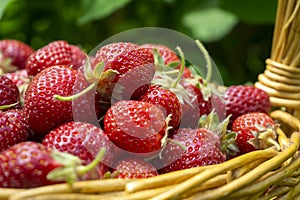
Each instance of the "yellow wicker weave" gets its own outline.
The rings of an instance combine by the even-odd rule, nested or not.
[[[299,130],[300,124],[300,39],[300,0],[279,0],[271,55],[270,59],[266,59],[266,68],[263,74],[258,75],[258,81],[255,86],[264,90],[271,96],[271,102],[275,110],[270,113],[271,117],[290,129],[277,128],[278,136],[277,140],[280,145],[280,149],[273,147],[263,150],[251,152],[217,165],[205,166],[173,172],[151,178],[135,180],[115,179],[109,179],[77,182],[72,185],[60,184],[29,189],[10,189],[0,188],[0,200],[6,199],[15,200],[24,199],[29,200],[67,200],[132,199],[197,199],[201,200],[216,199],[227,199],[268,200],[272,199],[291,200],[300,200],[300,154],[299,150],[300,136]]]
[[[276,21],[273,38],[271,57],[266,60],[266,68],[263,74],[258,75],[258,81],[255,86],[264,90],[272,97],[270,99],[273,106],[284,108],[290,113],[299,118],[300,116],[300,43],[300,1],[296,0],[279,0],[278,5]]]

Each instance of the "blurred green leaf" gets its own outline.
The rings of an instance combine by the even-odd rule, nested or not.
[[[237,23],[239,19],[234,15],[220,8],[214,7],[210,7],[212,8],[202,9],[198,10],[187,13],[183,18],[183,24],[188,27],[194,36],[202,41],[207,42],[211,42],[216,41],[221,39],[228,34]]]
[[[129,3],[132,0],[110,0],[112,1],[104,0],[82,0],[83,11],[83,15],[78,19],[78,24],[81,25],[90,22],[94,20],[98,20],[104,18]]]
[[[0,3],[0,19],[1,19],[5,10],[7,5],[11,2],[15,0],[1,0]]]
[[[242,21],[253,24],[273,24],[275,20],[276,11],[277,5],[277,0],[242,0],[244,1],[236,0],[220,0],[220,6],[225,9],[237,15],[240,19]]]

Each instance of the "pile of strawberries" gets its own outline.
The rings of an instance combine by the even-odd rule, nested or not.
[[[205,165],[218,164],[239,155],[276,144],[275,123],[268,114],[271,108],[269,97],[265,92],[252,86],[239,85],[226,87],[223,95],[211,89],[209,81],[195,73],[191,66],[186,66],[183,52],[179,48],[178,52],[160,44],[135,44],[127,42],[120,42],[108,44],[100,48],[94,56],[87,56],[82,49],[65,41],[54,41],[35,51],[28,45],[16,40],[0,40],[0,187],[9,188],[30,188],[62,182],[68,182],[106,178],[141,178],[155,176],[173,171]]]

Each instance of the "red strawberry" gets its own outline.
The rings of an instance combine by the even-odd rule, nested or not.
[[[63,41],[57,40],[59,41],[54,41],[39,49],[29,57],[26,64],[26,68],[28,75],[33,76],[34,76],[40,72],[44,69],[54,65],[61,65],[70,66],[71,64],[72,58],[71,60],[72,55],[71,48],[69,44],[65,41]]]
[[[71,64],[72,64],[74,69],[78,69],[82,66],[83,66],[84,63],[86,59],[86,55],[84,51],[79,47],[75,45],[71,45],[70,43],[71,52],[72,56],[71,54]]]
[[[235,86],[231,86],[227,88],[224,95],[225,101],[226,116],[232,115],[231,116],[230,121],[231,124],[238,116],[248,113],[255,112],[260,112],[269,113],[271,106],[270,100],[268,94],[264,91],[260,89],[253,86],[239,85]]]
[[[61,165],[57,162],[50,156],[51,150],[50,148],[47,148],[41,144],[32,142],[22,142],[11,147],[0,153],[0,187],[9,188],[29,188],[52,184],[56,182],[49,181],[46,177],[48,173]]]
[[[139,99],[141,101],[149,102],[150,103],[157,106],[163,110],[165,114],[165,116],[169,116],[171,113],[171,120],[168,125],[174,128],[175,128],[179,126],[181,118],[181,105],[175,93],[174,93],[169,90],[165,89],[158,85],[151,85],[147,91],[147,92],[142,95]]]
[[[205,97],[207,98],[206,100],[204,96],[202,93],[201,89],[194,84],[184,80],[181,83],[184,89],[190,94],[189,99],[190,102],[183,102],[182,107],[182,114],[181,127],[190,128],[194,129],[198,127],[198,122],[201,116],[203,115],[207,115],[211,112],[213,108],[213,104],[211,96]]]
[[[162,144],[161,140],[165,134],[166,128],[165,116],[161,109],[154,105],[147,102],[138,101],[130,100],[124,100],[116,103],[110,107],[106,114],[104,118],[104,130],[112,142],[113,142],[119,147],[129,152],[144,156],[145,155],[152,155],[156,153],[160,149]]]
[[[16,105],[12,106],[7,107],[9,108],[4,108],[1,110],[6,110],[12,108],[19,108],[20,106],[20,96],[18,87],[14,84],[12,80],[11,80],[5,76],[0,76],[0,106],[6,106],[11,105],[16,103]]]
[[[220,150],[221,146],[220,138],[217,135],[205,128],[192,129],[186,128],[182,128],[184,129],[179,129],[177,133],[173,135],[173,142],[168,144],[163,150],[161,154],[162,159],[156,158],[153,162],[154,166],[158,169],[160,173],[166,173],[183,169],[206,165],[216,164],[224,162],[226,159],[226,155]],[[182,149],[178,144],[183,145],[185,148],[185,150]],[[174,145],[174,140],[178,143]]]
[[[76,156],[80,158],[83,162],[83,164],[87,164],[91,162],[96,156],[101,147],[106,147],[106,152],[105,156],[101,162],[97,167],[97,170],[101,178],[108,169],[112,164],[115,157],[114,145],[110,142],[108,138],[104,133],[102,129],[91,124],[82,122],[70,122],[65,124],[64,124],[49,132],[43,139],[42,144],[48,147],[54,148],[62,152],[66,152]]]
[[[20,99],[20,103],[21,107],[23,106],[24,98],[24,94],[27,87],[30,82],[30,79],[27,73],[26,69],[20,69],[22,70],[17,70],[17,71],[4,74],[4,76],[5,76],[12,80],[14,84],[18,87]]]
[[[147,178],[159,175],[155,167],[151,164],[143,160],[136,158],[128,158],[124,160],[121,160],[117,165],[115,171],[117,174],[117,178],[134,179],[143,178]]]
[[[26,69],[22,69],[20,70],[16,70],[18,71],[3,74],[3,76],[5,76],[12,80],[15,85],[19,88],[21,86],[25,84],[27,84],[31,81],[30,80],[27,73]]]
[[[116,42],[118,43],[114,43],[108,44],[102,47],[96,52],[95,59],[96,59],[95,62],[103,62],[106,64],[112,62],[119,56],[125,52],[129,52],[134,49],[138,48],[138,45],[131,43],[127,42]]]
[[[140,47],[151,49],[153,51],[155,48],[160,55],[164,61],[164,64],[167,65],[173,62],[179,62],[180,64],[180,61],[176,53],[168,47],[164,45],[158,44],[144,44]]]
[[[237,132],[236,140],[236,144],[241,154],[247,153],[251,151],[262,149],[270,146],[274,144],[274,139],[276,139],[276,134],[274,130],[274,122],[272,118],[268,114],[259,112],[250,113],[244,114],[235,119],[232,126],[232,131]]]
[[[34,50],[28,45],[27,44],[17,40],[5,39],[7,40],[0,40],[0,69],[3,69],[5,73],[6,72],[10,72],[15,71],[18,69],[24,69],[26,65],[27,58],[33,53],[34,53]]]
[[[30,188],[53,184],[60,182],[67,181],[71,183],[79,179],[87,173],[97,173],[92,170],[99,161],[103,155],[103,149],[100,150],[95,161],[86,166],[81,165],[81,160],[78,158],[69,154],[58,152],[39,143],[27,141],[19,143],[5,150],[0,153],[0,187],[9,188]]]
[[[53,66],[44,70],[36,76],[33,79],[26,90],[24,102],[25,113],[29,123],[30,128],[34,130],[36,134],[43,136],[60,124],[74,120],[79,121],[84,121],[98,124],[94,105],[95,103],[95,98],[94,91],[91,91],[71,101],[69,100],[59,100],[59,98],[53,98],[58,95],[67,97],[78,93],[88,86],[88,83],[82,74],[75,70],[67,66]]]
[[[0,152],[16,144],[27,140],[32,134],[22,119],[21,113],[13,112],[10,110],[5,112],[0,111]]]
[[[110,81],[109,88],[104,88],[100,85],[103,83],[99,83],[97,91],[98,91],[104,100],[105,98],[107,102],[129,99],[136,99],[147,90],[150,83],[154,76],[155,70],[154,59],[152,53],[149,49],[140,48],[136,45],[131,43],[113,43],[105,46],[100,49],[97,53],[95,59],[95,63],[104,62],[104,72],[108,72],[112,70],[115,74],[115,77]]]

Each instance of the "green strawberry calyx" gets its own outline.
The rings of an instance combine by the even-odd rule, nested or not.
[[[154,55],[156,67],[156,71],[154,77],[154,78],[151,83],[156,85],[160,85],[162,88],[167,89],[174,93],[177,97],[179,101],[181,104],[186,103],[190,104],[191,105],[190,97],[194,96],[193,95],[187,92],[184,88],[180,81],[184,81],[182,78],[183,72],[185,65],[185,59],[184,54],[180,47],[175,48],[178,52],[180,56],[181,60],[181,64],[179,69],[174,68],[174,66],[178,67],[178,62],[174,62],[170,63],[167,65],[165,65],[163,60],[156,49],[154,49],[153,53]]]
[[[231,115],[227,116],[223,121],[220,121],[219,117],[214,108],[208,115],[205,115],[205,114],[201,116],[198,122],[198,127],[201,128],[205,128],[211,131],[217,135],[221,138],[224,137],[227,132],[227,129]]]
[[[85,77],[91,84],[83,90],[78,93],[75,94],[70,96],[63,96],[55,94],[53,98],[60,101],[71,101],[80,97],[84,95],[92,90],[96,88],[96,89],[100,94],[106,90],[107,90],[112,87],[111,83],[118,73],[117,71],[109,69],[109,70],[104,71],[104,62],[100,62],[95,66],[94,70],[92,69],[91,64],[89,58],[85,59],[87,60],[84,69],[84,73]]]
[[[199,128],[204,128],[210,131],[219,136],[221,143],[221,151],[226,152],[226,155],[236,155],[240,151],[235,143],[237,134],[236,132],[232,132],[227,129],[231,115],[229,115],[222,121],[221,122],[217,113],[216,113],[214,109],[207,115],[202,115],[199,120],[198,125]]]
[[[47,178],[48,180],[57,181],[64,181],[70,184],[72,184],[85,174],[92,170],[97,166],[104,156],[106,151],[106,150],[103,146],[99,151],[94,160],[87,165],[82,165],[82,160],[76,156],[72,155],[68,153],[60,152],[56,150],[53,151],[51,155],[57,162],[61,164],[61,167],[59,167],[53,170],[47,174]]]

